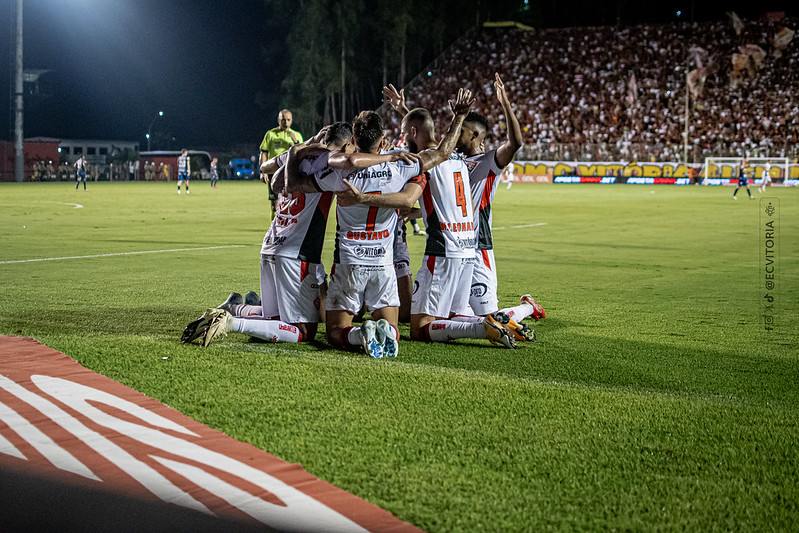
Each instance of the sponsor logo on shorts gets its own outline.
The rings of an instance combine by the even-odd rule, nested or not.
[[[264,239],[264,244],[271,245],[280,246],[284,245],[286,240],[286,236],[275,237],[274,235],[270,234]]]
[[[381,246],[377,247],[356,246],[353,251],[356,256],[360,258],[380,258],[386,256],[386,252],[385,248]]]
[[[471,286],[471,296],[475,298],[481,298],[488,292],[488,288],[486,284],[482,283],[476,283]]]
[[[419,283],[416,279],[414,282],[413,294],[417,294],[416,293],[419,288]]]

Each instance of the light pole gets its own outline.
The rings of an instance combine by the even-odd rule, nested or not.
[[[20,182],[24,181],[24,158],[23,127],[23,28],[23,4],[22,0],[17,0],[16,21],[16,43],[15,66],[15,86],[14,90],[15,110],[15,181]]]
[[[164,111],[159,111],[153,119],[148,127],[147,134],[146,133],[147,145],[147,149],[148,153],[150,151],[151,135],[152,126],[156,120],[164,115]]]

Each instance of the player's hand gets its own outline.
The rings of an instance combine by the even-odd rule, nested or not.
[[[472,104],[476,101],[469,89],[460,88],[455,100],[449,100],[450,110],[456,115],[463,115],[468,114]]]
[[[383,95],[383,103],[387,103],[391,105],[394,110],[401,113],[405,107],[404,89],[398,91],[393,85],[392,83],[387,86],[383,87],[382,93]]]
[[[318,133],[313,137],[312,142],[315,143],[322,143],[325,137],[331,126],[327,125],[322,127]]]
[[[346,190],[337,192],[337,204],[343,207],[345,207],[357,204],[362,203],[362,199],[365,195],[358,189],[351,184],[348,180],[344,179],[343,182],[347,185],[348,189]]]
[[[412,153],[404,151],[399,151],[390,153],[390,162],[404,162],[409,164],[420,163],[421,165],[421,157],[417,154]]]
[[[497,98],[502,105],[507,101],[507,95],[504,84],[501,79],[498,73],[495,73],[494,87]]]

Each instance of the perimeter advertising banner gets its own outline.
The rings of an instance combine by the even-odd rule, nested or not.
[[[693,176],[695,182],[701,182],[704,175],[704,167],[700,165],[687,165],[676,162],[633,163],[611,162],[524,161],[514,161],[513,166],[514,182],[529,183],[588,183],[673,184],[680,185],[690,183]],[[719,185],[737,181],[738,168],[735,163],[712,165],[708,168],[708,184]],[[786,185],[794,185],[799,178],[799,165],[789,165],[786,173],[785,164],[772,164],[770,175],[775,183],[779,183],[784,179]],[[758,163],[748,166],[748,175],[758,179],[762,177],[764,165]],[[558,179],[558,178],[579,178],[583,181]]]

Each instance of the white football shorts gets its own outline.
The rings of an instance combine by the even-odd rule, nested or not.
[[[498,311],[497,282],[496,267],[493,250],[477,250],[474,262],[469,303],[475,315],[484,316]]]
[[[326,275],[322,264],[309,263],[298,259],[287,258],[268,254],[262,254],[260,279],[263,314],[265,318],[280,317],[281,321],[293,324],[304,323],[318,323],[320,319],[320,306],[321,302],[320,289],[326,280]]]
[[[411,314],[424,314],[439,318],[449,318],[451,313],[458,314],[469,314],[469,299],[473,268],[473,258],[449,258],[424,255],[422,265],[416,276],[411,306]]]
[[[332,270],[326,298],[326,310],[331,311],[342,310],[357,314],[365,303],[369,311],[390,307],[399,307],[400,302],[398,292],[394,265],[362,265],[334,264]]]

